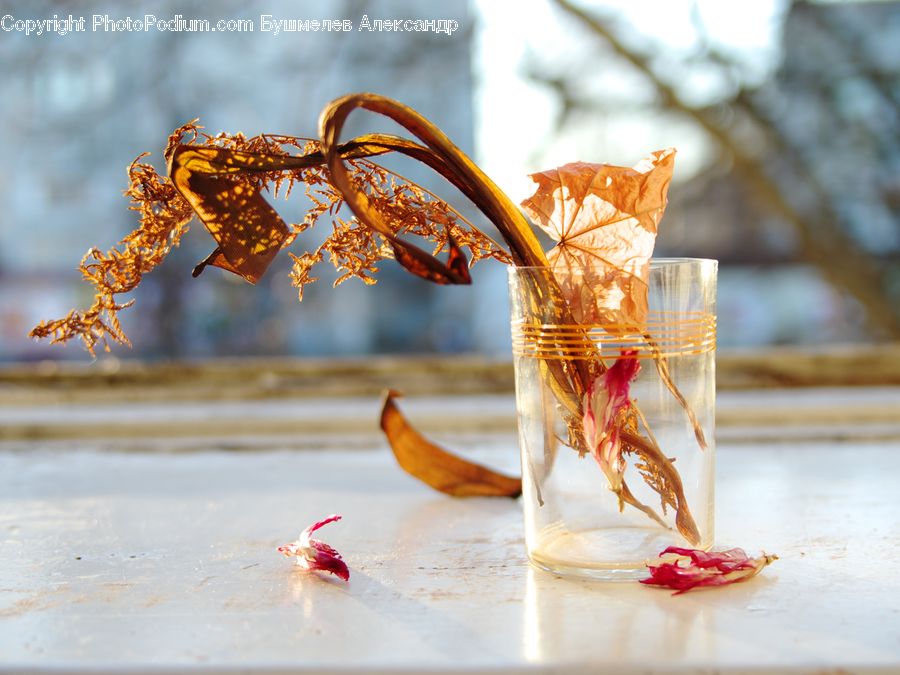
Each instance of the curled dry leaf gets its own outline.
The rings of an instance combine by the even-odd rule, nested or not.
[[[309,168],[313,162],[322,162],[321,152],[316,150],[301,156],[290,156],[240,151],[231,148],[179,145],[170,154],[169,175],[176,188],[191,206],[218,244],[217,248],[194,269],[193,276],[199,275],[206,266],[215,266],[237,274],[254,284],[262,276],[277,253],[294,238],[286,224],[261,194],[261,186],[243,178],[249,175]],[[387,242],[397,262],[413,274],[439,284],[469,284],[468,261],[447,229],[447,243],[450,255],[446,265],[427,252],[399,237],[394,227],[380,219],[376,230]]]
[[[216,241],[217,249],[193,270],[196,277],[206,265],[216,266],[239,275],[252,283],[256,283],[290,236],[290,231],[279,215],[262,196],[259,186],[240,180],[236,174],[240,171],[280,170],[290,168],[286,163],[297,158],[275,157],[220,148],[199,148],[183,145],[176,148],[170,158],[169,173],[174,186],[190,205]]]
[[[479,464],[467,461],[435,445],[422,436],[406,419],[399,410],[393,400],[400,395],[394,391],[387,391],[381,415],[381,425],[399,465],[410,474],[435,489],[453,496],[491,496],[518,497],[521,493],[521,480],[499,473]]]
[[[578,323],[633,327],[642,325],[646,319],[649,263],[653,251],[658,224],[666,207],[668,187],[674,166],[674,148],[654,152],[633,168],[579,162],[531,175],[537,186],[535,193],[521,204],[526,213],[558,243],[548,254],[549,263]]]

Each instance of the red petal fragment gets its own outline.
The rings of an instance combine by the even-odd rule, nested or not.
[[[349,580],[350,573],[349,569],[339,553],[333,548],[325,543],[310,537],[311,534],[326,524],[340,520],[342,516],[334,514],[307,527],[301,534],[297,541],[278,547],[278,551],[288,557],[296,557],[296,564],[304,569],[312,571],[322,571],[334,574],[345,581]]]
[[[694,565],[703,568],[715,567],[721,570],[734,570],[749,567],[754,564],[754,559],[750,558],[742,548],[735,548],[723,551],[709,552],[700,550],[669,547],[660,556],[669,553],[689,557]]]
[[[604,385],[610,393],[610,398],[615,401],[618,407],[627,406],[629,398],[629,390],[631,382],[635,379],[640,369],[640,364],[637,358],[637,350],[621,350],[620,356],[604,375]]]
[[[314,540],[310,543],[315,550],[314,559],[311,563],[310,569],[325,571],[334,574],[345,581],[349,580],[350,572],[346,564],[335,550],[326,544]]]
[[[635,350],[623,350],[619,359],[609,368],[592,382],[584,397],[583,433],[588,448],[609,480],[611,488],[615,491],[620,489],[625,466],[621,456],[620,430],[622,422],[621,415],[630,405],[630,385],[637,375],[640,369]]]
[[[676,595],[698,588],[722,586],[745,581],[757,575],[762,569],[776,560],[777,556],[764,554],[757,558],[750,558],[740,547],[722,551],[705,552],[701,550],[676,547],[668,547],[659,556],[674,555],[680,556],[675,560],[654,565],[647,563],[650,578],[639,580],[644,584],[676,589]]]
[[[341,520],[342,516],[336,514],[332,514],[324,519],[313,524],[304,530],[304,535],[308,536],[322,527],[327,524]]]

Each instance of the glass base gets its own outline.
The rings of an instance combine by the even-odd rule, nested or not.
[[[556,561],[546,562],[539,557],[532,556],[529,561],[533,566],[541,570],[558,576],[610,582],[629,582],[649,576],[646,566],[642,564],[640,568],[578,567],[562,564]]]
[[[549,526],[538,537],[538,545],[528,552],[531,563],[541,569],[558,575],[609,581],[638,579],[649,576],[646,563],[656,558],[664,548],[674,545],[685,546],[676,533],[658,528],[632,527],[609,527],[572,532]]]

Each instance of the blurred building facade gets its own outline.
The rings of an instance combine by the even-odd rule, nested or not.
[[[62,349],[28,341],[24,334],[38,321],[90,303],[89,290],[74,270],[88,246],[107,248],[136,225],[120,193],[127,164],[142,151],[162,171],[161,153],[170,130],[197,116],[209,131],[314,135],[320,108],[346,92],[371,90],[397,98],[431,118],[470,155],[474,150],[472,50],[476,19],[467,0],[436,4],[411,0],[334,0],[326,9],[280,0],[265,5],[278,18],[322,19],[402,18],[455,19],[461,28],[453,34],[381,32],[197,35],[171,34],[0,35],[0,138],[6,151],[0,167],[0,360],[86,357],[77,344]],[[674,56],[659,45],[637,49],[638,36],[597,55],[588,38],[572,30],[580,55],[598,60],[560,67],[572,80],[550,83],[561,91],[581,93],[599,90],[585,78],[623,67],[615,61],[631,48],[638,67],[666,63],[670,81],[686,80],[694,68],[718,72],[720,93],[703,103],[676,110],[644,84],[628,89],[645,98],[633,104],[613,96],[610,111],[596,101],[565,100],[559,120],[568,127],[594,127],[616,117],[655,114],[657,128],[686,117],[711,136],[722,133],[738,152],[709,142],[707,166],[687,182],[676,182],[658,243],[658,253],[720,259],[720,343],[726,346],[861,341],[890,337],[858,298],[876,286],[882,306],[900,303],[900,2],[811,3],[790,2],[779,27],[779,66],[760,81],[743,81],[730,57],[702,43]],[[135,293],[136,307],[122,314],[135,349],[114,348],[119,357],[172,358],[253,355],[360,355],[368,353],[463,352],[509,354],[505,267],[489,261],[475,266],[473,287],[434,287],[386,263],[374,288],[353,280],[333,290],[327,263],[300,305],[287,277],[289,259],[279,259],[257,288],[214,269],[192,281],[189,270],[210,251],[212,240],[197,224],[181,246]],[[259,18],[257,9],[235,1],[215,4],[156,2],[155,12],[216,18]],[[114,16],[141,13],[138,5],[44,2],[28,5],[28,15],[109,13]],[[401,171],[459,204],[464,201],[421,167],[406,165]],[[346,133],[394,129],[369,116],[352,117]],[[277,205],[287,221],[301,221],[305,203],[300,200]],[[840,285],[857,276],[867,283],[851,292]],[[585,159],[604,158],[604,152],[585,143]],[[608,25],[618,25],[606,2]],[[570,4],[562,0],[545,0],[555,8]],[[584,116],[567,114],[582,105]]]
[[[466,0],[436,4],[404,0],[336,0],[326,4],[279,1],[265,3],[264,11],[280,18],[351,20],[352,32],[260,33],[260,7],[247,8],[246,3],[154,2],[157,15],[255,20],[254,32],[221,34],[89,32],[65,35],[0,34],[0,70],[4,94],[0,98],[0,141],[4,148],[0,176],[0,359],[85,358],[79,346],[54,347],[29,341],[24,335],[38,320],[62,316],[70,308],[90,305],[90,287],[79,279],[77,264],[88,247],[109,248],[137,224],[123,196],[126,166],[141,152],[152,151],[148,161],[164,172],[161,154],[171,130],[197,116],[208,131],[316,135],[318,113],[327,101],[353,91],[374,91],[401,100],[435,121],[469,154],[473,151],[471,47],[473,25]],[[443,293],[386,263],[374,289],[353,280],[332,291],[329,263],[321,265],[321,281],[308,289],[301,305],[287,275],[289,259],[278,260],[257,288],[214,269],[193,281],[189,271],[215,244],[196,222],[180,247],[133,294],[137,305],[121,314],[134,349],[114,348],[123,357],[166,358],[253,354],[361,354],[366,352],[472,350],[470,299]],[[145,4],[36,2],[20,9],[21,18],[77,15],[143,16]],[[363,19],[453,19],[460,26],[454,33],[369,31],[360,29]],[[395,129],[376,117],[352,116],[344,133]],[[288,223],[302,220],[305,201],[295,200],[277,205]],[[432,188],[441,182],[420,166],[402,167],[412,179]],[[326,234],[312,232],[304,243],[313,249]]]

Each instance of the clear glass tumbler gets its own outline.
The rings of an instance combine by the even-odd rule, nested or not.
[[[714,542],[714,452],[716,293],[717,261],[701,259],[657,259],[650,262],[646,309],[638,312],[639,321],[591,324],[576,322],[550,269],[510,267],[511,322],[516,378],[517,411],[523,475],[523,494],[527,553],[532,564],[554,573],[603,579],[632,578],[646,574],[645,564],[668,546],[708,549]]]

